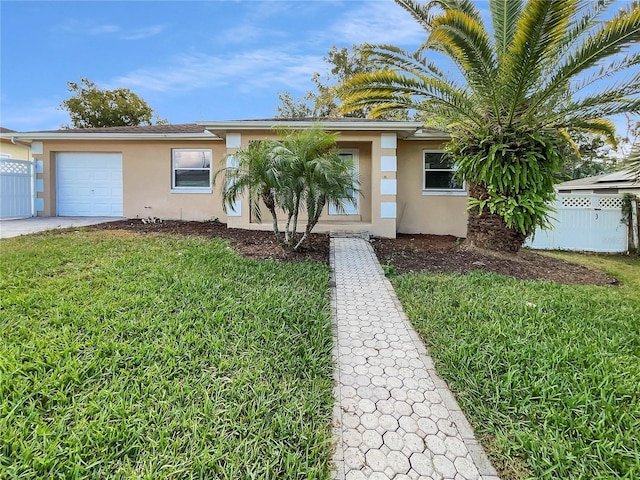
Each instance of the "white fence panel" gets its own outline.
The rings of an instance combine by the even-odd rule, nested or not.
[[[34,213],[34,204],[33,200],[34,196],[34,163],[29,161],[9,159],[0,159],[0,218],[31,217]]]
[[[537,230],[533,239],[529,239],[526,245],[535,249],[557,249],[602,252],[625,252],[628,248],[627,226],[621,222],[622,214],[622,195],[572,194],[559,194],[555,206],[556,212],[552,230]]]

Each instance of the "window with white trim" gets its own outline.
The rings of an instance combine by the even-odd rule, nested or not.
[[[211,192],[212,149],[172,149],[172,189],[179,191],[197,191]]]
[[[433,151],[425,150],[423,153],[423,191],[428,192],[465,192],[463,183],[458,180],[455,175],[456,170],[454,165],[444,157],[444,152],[440,151]]]

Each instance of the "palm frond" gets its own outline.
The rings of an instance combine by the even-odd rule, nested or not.
[[[544,88],[536,97],[533,108],[545,101],[553,91],[564,85],[581,73],[595,66],[604,59],[620,53],[631,44],[640,42],[640,5],[632,9],[623,10],[616,16],[586,38],[581,45],[562,62]],[[618,72],[638,65],[636,56],[632,56],[630,61],[617,64]],[[604,78],[605,71],[601,70]]]
[[[340,108],[344,112],[361,108],[367,106],[375,106],[379,104],[398,104],[408,106],[417,110],[424,110],[425,101],[439,103],[449,106],[452,110],[478,124],[482,124],[481,114],[476,109],[476,105],[465,90],[456,88],[437,79],[429,78],[417,78],[388,71],[381,71],[357,75],[345,83],[337,90],[342,102]]]
[[[522,0],[491,0],[489,4],[493,24],[496,52],[499,58],[503,58],[507,52],[515,34],[518,20],[521,14],[523,6]]]
[[[506,89],[504,93],[510,97],[507,110],[507,124],[511,123],[516,113],[528,95],[541,80],[541,73],[544,69],[548,59],[556,53],[556,46],[562,39],[570,19],[575,10],[577,0],[529,0],[526,5],[517,23],[517,29],[507,55],[501,65],[501,85]]]
[[[598,118],[597,119],[583,120],[577,120],[570,125],[571,129],[583,132],[591,133],[603,136],[613,148],[617,146],[616,131],[616,125],[611,121],[606,119]]]
[[[364,47],[370,61],[381,69],[390,69],[396,71],[401,71],[421,76],[432,76],[451,83],[453,79],[449,77],[434,63],[427,60],[421,52],[410,53],[398,47],[391,45],[383,45],[375,46],[367,45]]]
[[[432,21],[433,29],[428,41],[438,44],[447,44],[451,46],[451,50],[458,53],[457,61],[464,67],[465,73],[472,83],[490,85],[494,82],[496,74],[496,64],[489,36],[483,25],[460,11],[449,10]]]

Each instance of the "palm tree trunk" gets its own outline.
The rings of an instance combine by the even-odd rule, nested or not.
[[[468,217],[466,243],[471,246],[494,251],[514,253],[518,252],[526,239],[526,235],[514,229],[508,227],[501,216],[484,210],[480,213],[475,209],[470,209]],[[472,198],[481,199],[485,198],[487,194],[487,189],[482,185],[474,184],[469,186],[469,194]]]
[[[273,231],[275,236],[278,243],[282,244],[282,237],[280,233],[279,228],[276,209],[275,208],[275,200],[273,190],[269,189],[263,192],[262,197],[263,202],[267,207],[272,216],[272,221]]]

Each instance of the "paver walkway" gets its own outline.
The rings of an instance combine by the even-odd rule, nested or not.
[[[341,480],[372,479],[443,479],[468,480],[472,479],[497,480],[497,475],[481,447],[476,441],[471,427],[444,382],[436,376],[432,361],[417,334],[410,325],[389,282],[385,277],[370,244],[362,238],[331,238],[331,258],[335,285],[332,296],[335,331],[334,355],[336,359],[336,406],[334,410],[335,432],[337,439],[334,478]]]

